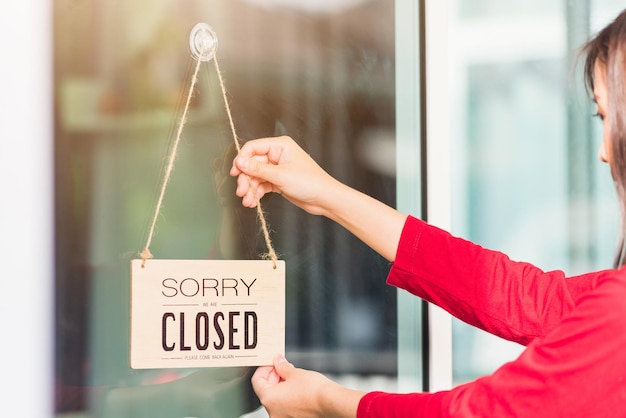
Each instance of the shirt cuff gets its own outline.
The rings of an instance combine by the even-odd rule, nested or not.
[[[433,393],[415,393],[403,394],[379,392],[370,392],[363,396],[360,401],[357,410],[357,418],[410,417],[428,417],[441,416],[441,411],[446,409],[446,398],[448,391]]]
[[[393,263],[386,282],[390,285],[404,289],[406,288],[406,283],[407,273],[412,274],[416,265],[416,255],[417,251],[425,224],[424,222],[412,216],[408,216],[405,222],[398,245],[395,261]]]

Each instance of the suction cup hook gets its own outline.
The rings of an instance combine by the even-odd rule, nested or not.
[[[208,24],[204,23],[198,23],[192,28],[189,39],[190,49],[192,55],[195,59],[203,61],[209,61],[213,58],[214,53],[217,49],[218,42],[216,34]]]

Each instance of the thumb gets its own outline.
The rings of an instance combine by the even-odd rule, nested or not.
[[[281,353],[274,358],[274,368],[282,380],[287,380],[296,369]]]

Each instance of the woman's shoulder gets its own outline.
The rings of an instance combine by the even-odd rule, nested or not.
[[[588,302],[592,303],[597,302],[599,307],[604,311],[609,311],[618,312],[624,314],[624,319],[626,319],[626,266],[618,269],[607,270],[599,272],[595,278],[594,285],[586,292],[582,294],[577,304]]]
[[[613,269],[605,270],[598,272],[597,281],[596,287],[603,286],[614,286],[617,288],[624,289],[626,292],[626,266],[617,269]]]

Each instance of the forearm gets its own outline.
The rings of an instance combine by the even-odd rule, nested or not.
[[[378,253],[390,261],[394,261],[402,230],[407,217],[393,208],[363,193],[338,182],[327,190],[322,214],[341,225]]]

